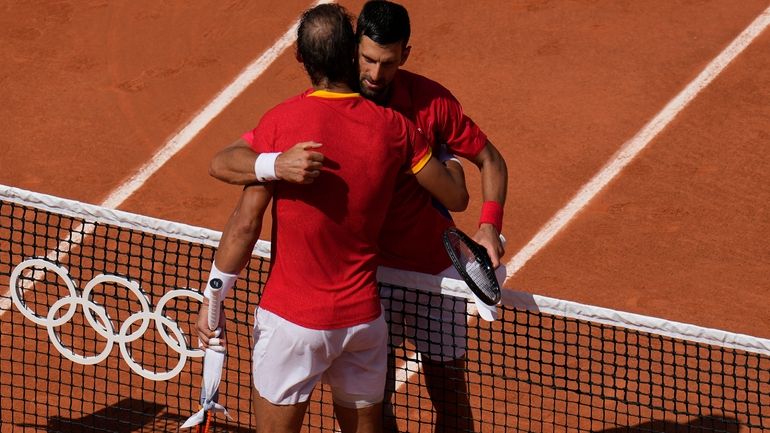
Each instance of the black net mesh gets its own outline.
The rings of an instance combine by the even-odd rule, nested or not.
[[[0,204],[0,366],[0,431],[143,432],[175,431],[198,407],[202,361],[191,340],[193,324],[216,242],[190,242],[171,235],[151,234],[123,224],[107,224],[92,216],[69,216],[2,200]],[[419,318],[440,316],[449,301],[465,306],[464,298],[446,298],[440,307],[436,294],[387,285],[391,321],[393,365],[392,397],[385,414],[385,424],[404,432],[432,432],[438,422],[448,431],[485,432],[757,432],[770,430],[770,356],[721,347],[502,305],[496,322],[479,321],[473,315],[461,323],[444,322],[452,332],[438,333],[420,324]],[[250,358],[253,315],[266,274],[267,262],[255,256],[225,303],[229,339],[228,354],[220,388],[221,401],[230,411],[234,419],[214,418],[214,432],[252,432]],[[336,431],[328,389],[322,386],[316,389],[302,431]],[[446,363],[420,352],[444,346],[460,351],[467,347],[464,358]],[[427,309],[417,313],[417,304]]]

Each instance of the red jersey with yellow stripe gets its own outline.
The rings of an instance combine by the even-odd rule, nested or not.
[[[309,186],[275,181],[272,211],[273,219],[271,270],[260,303],[261,307],[301,326],[316,329],[332,329],[356,325],[376,319],[382,313],[375,280],[378,237],[394,192],[397,174],[408,171],[417,173],[431,157],[430,148],[411,123],[395,111],[378,106],[359,95],[310,90],[280,104],[265,114],[256,129],[242,136],[259,153],[285,151],[299,142],[312,141],[323,143],[324,166],[319,177]]]
[[[448,227],[454,225],[448,212],[442,205],[435,201],[429,193],[417,183],[413,176],[402,176],[398,177],[396,193],[380,238],[381,258],[383,265],[396,268],[435,274],[449,267],[451,263],[442,245],[442,233]],[[446,88],[428,78],[400,69],[391,85],[392,93],[387,105],[412,120],[426,137],[433,148],[445,143],[450,152],[472,160],[486,145],[487,137],[469,117],[464,114],[461,104]]]

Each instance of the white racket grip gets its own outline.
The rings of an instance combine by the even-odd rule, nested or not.
[[[217,290],[210,290],[208,313],[208,323],[209,329],[214,330],[218,328],[219,324],[221,304],[221,298],[222,290],[221,289]]]

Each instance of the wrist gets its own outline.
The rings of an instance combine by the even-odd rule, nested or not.
[[[227,296],[230,290],[234,285],[238,275],[221,272],[213,262],[212,265],[207,282],[206,287],[203,293],[206,302],[211,298],[214,291],[220,291],[220,299],[225,299]]]
[[[254,171],[257,180],[261,182],[274,181],[279,179],[276,174],[275,169],[275,163],[277,158],[280,154],[280,152],[272,152],[270,153],[262,153],[258,155],[254,165]]]
[[[491,224],[496,229],[498,233],[502,233],[503,208],[500,204],[494,201],[485,201],[482,205],[481,214],[479,222],[479,227],[483,224]]]

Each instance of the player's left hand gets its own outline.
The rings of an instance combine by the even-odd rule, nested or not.
[[[479,229],[473,237],[474,241],[485,247],[494,267],[495,268],[499,267],[501,258],[505,253],[504,246],[500,237],[500,235],[496,228],[491,224],[481,224]]]
[[[313,183],[315,179],[320,175],[324,160],[324,155],[315,149],[321,148],[322,144],[314,142],[303,142],[295,145],[289,149],[279,154],[275,162],[275,173],[278,178],[292,183],[305,184]]]

